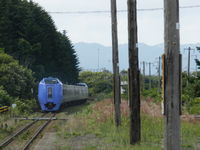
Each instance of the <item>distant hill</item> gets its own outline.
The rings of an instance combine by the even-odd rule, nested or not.
[[[106,46],[96,43],[87,43],[79,42],[81,43],[76,43],[74,46],[79,59],[80,65],[80,67],[84,70],[89,70],[96,71],[99,69],[106,68],[104,69],[112,70],[112,47]],[[155,63],[152,67],[152,73],[156,75],[156,70],[158,59],[158,57],[162,55],[164,52],[164,45],[162,44],[155,45],[151,46],[143,43],[139,43],[139,61],[142,62],[142,61]],[[127,69],[128,67],[128,45],[126,44],[123,44],[119,45],[119,54],[120,70]],[[199,43],[196,44],[187,44],[181,45],[181,52],[183,55],[183,70],[187,70],[187,64],[188,52],[183,49],[189,47],[195,48],[200,45]],[[194,60],[196,54],[198,58],[200,58],[200,54],[196,49],[195,51],[191,51],[191,71],[195,71],[195,64]],[[146,64],[146,72],[148,75],[148,67]]]

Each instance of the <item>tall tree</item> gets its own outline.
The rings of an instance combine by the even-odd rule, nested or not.
[[[77,81],[79,69],[78,64],[78,59],[76,55],[75,51],[68,37],[58,32],[57,31],[53,21],[46,11],[36,4],[32,2],[28,2],[25,0],[0,0],[0,47],[5,48],[5,52],[11,55],[18,60],[20,64],[30,68],[35,72],[35,77],[39,80],[45,76],[52,76],[59,77],[63,82],[67,82],[72,83]]]

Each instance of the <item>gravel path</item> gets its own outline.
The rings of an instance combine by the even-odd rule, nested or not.
[[[49,132],[45,133],[41,139],[39,141],[33,148],[33,150],[56,150],[57,145],[56,142],[56,137],[57,137],[55,132]]]

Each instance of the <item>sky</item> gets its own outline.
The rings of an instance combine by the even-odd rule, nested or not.
[[[91,43],[99,43],[106,46],[111,46],[111,14],[109,13],[78,14],[56,14],[50,13],[54,21],[58,31],[67,30],[67,36],[71,39],[72,43],[84,42]],[[142,43],[153,45],[159,44],[164,42],[164,25],[163,10],[158,10],[156,11],[138,11],[138,41]],[[41,6],[48,12],[57,12],[80,11],[99,11],[110,10],[110,0],[31,0],[37,3]],[[180,9],[180,36],[181,44],[200,43],[200,21],[199,17],[200,11],[200,7],[196,8]],[[128,43],[127,24],[127,13],[125,12],[117,13],[118,17],[118,40],[119,44]],[[163,8],[163,0],[138,0],[137,5],[138,9],[155,8]],[[200,0],[180,0],[180,6],[200,5]],[[117,6],[118,10],[127,10],[127,0],[117,0]]]

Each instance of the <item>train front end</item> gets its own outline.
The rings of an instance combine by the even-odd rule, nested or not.
[[[50,78],[45,78],[40,81],[38,89],[38,98],[40,106],[42,111],[58,111],[60,109],[62,98],[63,100],[63,86],[62,82],[58,79],[57,78],[53,78],[49,77]]]

